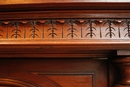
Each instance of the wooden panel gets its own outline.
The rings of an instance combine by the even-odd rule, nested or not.
[[[37,59],[0,59],[0,68],[2,72],[0,72],[0,77],[6,78],[10,78],[17,79],[27,82],[31,84],[36,84],[41,86],[42,87],[76,87],[75,85],[77,85],[77,87],[82,86],[83,87],[104,87],[108,87],[108,76],[107,63],[106,59],[98,60],[78,59],[41,59],[35,58]]]
[[[35,84],[31,84],[28,82],[17,79],[9,78],[0,78],[0,87],[41,87]]]
[[[50,84],[54,85],[58,87],[94,87],[92,86],[93,82],[92,75],[74,75],[76,74],[70,75],[61,75],[63,74],[59,75],[47,75],[47,76],[43,74],[44,75],[40,77],[47,79],[46,80],[50,82]]]

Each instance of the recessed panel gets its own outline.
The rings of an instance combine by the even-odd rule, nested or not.
[[[43,78],[44,78],[49,82],[57,87],[94,87],[92,86],[93,82],[92,75],[46,75],[48,76],[43,76]]]

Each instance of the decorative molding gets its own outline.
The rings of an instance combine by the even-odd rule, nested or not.
[[[11,21],[1,21],[0,24],[0,35],[1,39],[9,39],[13,38],[17,39],[17,38],[21,39],[32,38],[43,38],[43,39],[47,38],[51,38],[55,39],[58,38],[63,38],[68,39],[66,38],[71,38],[82,39],[80,38],[87,39],[129,39],[130,37],[130,20],[128,19],[44,19],[46,20],[42,19],[44,20],[29,20]]]
[[[27,1],[23,0],[12,2],[9,0],[5,0],[7,1],[0,1],[0,12],[21,12],[26,11],[24,12],[31,11],[44,11],[49,10],[47,11],[54,10],[52,11],[57,10],[80,10],[78,11],[83,10],[89,10],[90,13],[90,10],[114,10],[114,12],[118,10],[124,10],[126,12],[128,10],[130,10],[129,2],[124,2],[126,1],[122,0],[123,1],[122,3],[116,2],[111,2],[113,1],[109,2],[110,1],[106,2],[107,1],[105,0],[105,2],[99,2],[104,0],[98,0],[96,1],[98,2],[94,2],[95,0],[92,2],[91,2],[92,0],[90,0],[90,2],[87,0],[87,2],[83,2],[84,0],[83,1],[79,0],[79,2],[70,0],[69,1],[65,0],[66,1],[61,0],[61,2],[57,1],[49,1],[47,0],[47,2],[43,1],[44,0],[39,1],[39,4],[37,0],[36,2],[31,0],[32,1]],[[128,16],[128,13],[124,15],[125,18],[127,14]],[[118,14],[116,15],[121,17],[121,15]],[[8,16],[13,16],[9,14]],[[57,17],[59,17],[63,16],[61,15],[59,16]],[[78,14],[77,12],[76,16]],[[53,16],[55,16],[54,14]],[[109,16],[111,16],[110,14]],[[72,15],[71,17],[73,17]]]
[[[50,84],[54,86],[55,87],[71,87],[76,85],[77,86],[82,87],[80,86],[86,87],[84,86],[91,87],[95,87],[94,84],[95,73],[93,72],[80,73],[79,71],[79,73],[65,72],[59,72],[55,71],[57,72],[51,71],[52,72],[40,71],[33,71],[35,72],[31,72],[31,74],[37,75],[39,76]]]

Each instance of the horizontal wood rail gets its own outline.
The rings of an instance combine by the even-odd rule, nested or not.
[[[83,1],[79,2],[72,2],[72,0],[68,2],[64,1],[65,2],[53,2],[45,3],[47,2],[35,3],[28,3],[30,2],[26,3],[24,0],[25,3],[22,3],[22,1],[20,0],[21,2],[21,3],[19,2],[20,3],[15,2],[17,3],[13,2],[12,3],[10,2],[4,3],[3,1],[3,4],[1,0],[0,3],[0,12],[14,12],[18,11],[16,12],[27,11],[44,11],[49,10],[47,11],[52,10],[116,10],[114,11],[119,10],[130,10],[130,5],[129,7],[130,2],[81,2]],[[9,0],[5,0],[7,1]]]

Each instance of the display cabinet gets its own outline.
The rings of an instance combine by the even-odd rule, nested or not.
[[[45,0],[39,0],[35,1],[31,0],[18,0],[20,1],[12,0],[7,0],[5,1],[0,1],[0,71],[0,87],[129,87],[130,85],[130,39],[130,4],[128,0],[96,0],[92,1],[88,0],[57,0],[53,1]]]

